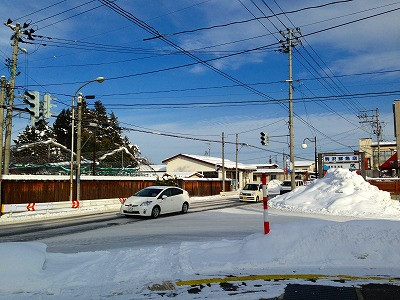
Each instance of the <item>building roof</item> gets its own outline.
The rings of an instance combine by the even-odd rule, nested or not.
[[[396,146],[396,141],[381,141],[380,144],[380,146]],[[371,146],[375,147],[376,146],[377,148],[378,144],[377,142],[372,142]]]
[[[295,167],[308,167],[316,163],[313,161],[295,161]]]
[[[258,169],[252,173],[257,174],[263,173],[270,174],[274,174],[278,173],[279,174],[283,174],[284,172],[284,170],[279,168],[261,168],[263,169]]]
[[[267,169],[278,168],[279,166],[278,164],[274,163],[268,163],[262,164],[264,163],[260,163],[258,164],[248,164],[248,166],[251,166],[257,168],[257,170],[260,169]]]
[[[161,162],[166,163],[178,157],[184,157],[197,161],[217,167],[222,167],[222,158],[217,157],[205,156],[198,155],[184,154],[181,153],[166,159]],[[224,159],[224,167],[227,169],[235,169],[236,167],[236,163],[230,160],[226,159]],[[247,165],[240,163],[238,163],[238,169],[243,170],[256,170],[256,168],[251,165]]]

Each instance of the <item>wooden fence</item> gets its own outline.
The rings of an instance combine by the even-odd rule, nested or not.
[[[392,194],[400,195],[400,181],[398,180],[375,180],[369,179],[368,182],[373,185],[378,187],[381,190],[389,192]]]
[[[1,204],[39,203],[69,201],[70,183],[68,176],[61,176],[57,179],[53,176],[49,176],[25,177],[16,175],[3,179],[1,183]],[[94,177],[81,180],[81,200],[121,198],[129,197],[139,190],[149,186],[154,185],[155,179],[151,178],[119,178],[107,177],[99,178]],[[208,179],[190,179],[188,180],[180,179],[177,184],[182,188],[188,191],[190,196],[206,196],[219,194],[222,190],[222,180]],[[231,182],[226,180],[225,185],[225,191],[231,191]],[[75,191],[75,183],[73,188]]]

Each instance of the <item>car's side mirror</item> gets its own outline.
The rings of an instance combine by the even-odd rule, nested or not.
[[[163,199],[163,200],[167,198],[167,195],[162,195],[161,199]]]

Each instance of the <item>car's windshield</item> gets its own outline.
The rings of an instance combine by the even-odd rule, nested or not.
[[[144,189],[139,191],[133,196],[142,197],[155,197],[164,189],[156,188],[146,188]]]
[[[258,190],[258,184],[246,184],[244,188],[242,189],[245,190]]]
[[[285,181],[280,185],[285,186],[291,186],[291,181]]]

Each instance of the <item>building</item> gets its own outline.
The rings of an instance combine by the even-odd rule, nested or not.
[[[206,178],[216,178],[223,179],[222,170],[222,159],[217,157],[204,156],[187,154],[178,154],[162,161],[163,164],[166,164],[166,173],[181,172],[195,172],[199,173]],[[238,187],[241,188],[247,183],[252,181],[253,177],[253,172],[256,171],[256,167],[250,165],[246,165],[241,163],[237,163],[238,176]],[[236,163],[224,158],[225,179],[229,179],[232,180],[232,186],[235,187],[236,169]]]
[[[379,143],[379,151],[380,155],[378,160],[378,142],[373,142],[371,138],[361,138],[359,141],[360,152],[365,152],[365,165],[367,176],[374,177],[379,177],[378,169],[388,160],[396,153],[396,141],[382,142]]]
[[[295,161],[295,170],[296,178],[299,179],[307,180],[309,179],[309,175],[314,174],[314,176],[316,175],[315,168],[315,162],[313,161]]]
[[[280,168],[277,164],[253,164],[255,165],[250,165],[256,167],[256,171],[253,172],[253,182],[261,182],[262,178],[262,174],[265,173],[267,174],[267,183],[268,181],[276,179],[282,181],[286,178],[285,177],[284,170]]]

